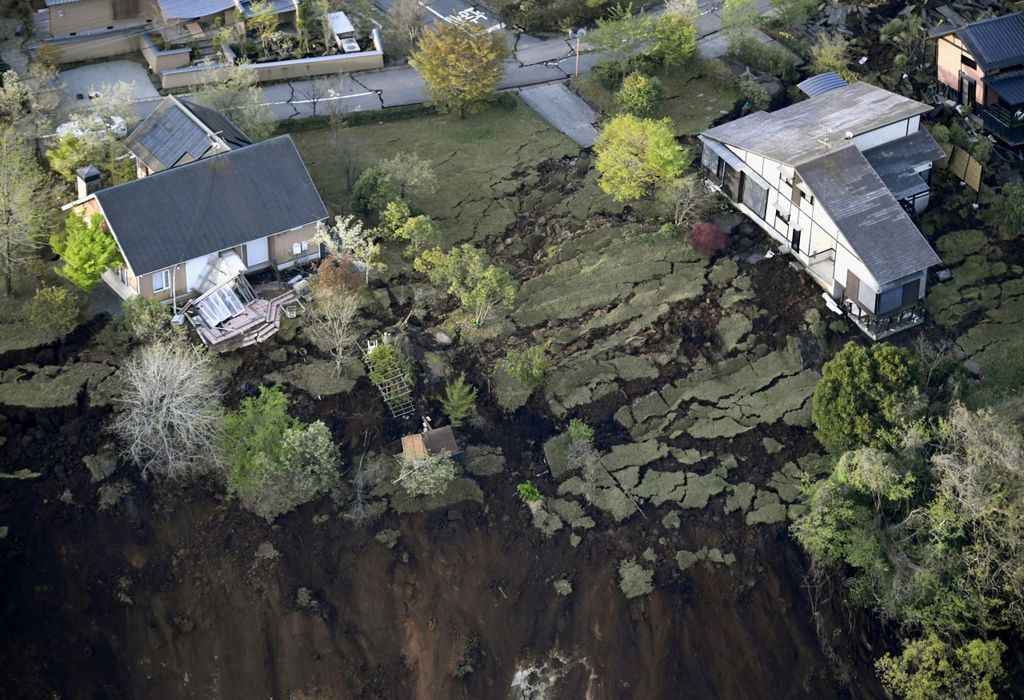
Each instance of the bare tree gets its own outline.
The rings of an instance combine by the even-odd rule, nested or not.
[[[344,516],[358,526],[363,526],[370,523],[381,515],[384,509],[383,503],[370,500],[369,493],[375,486],[382,482],[387,472],[387,461],[383,456],[379,455],[369,458],[364,454],[357,465],[353,470],[350,481],[353,489],[352,499],[345,508],[343,512]]]
[[[111,427],[124,445],[124,452],[143,472],[162,477],[183,477],[216,465],[219,461],[218,444],[222,414],[219,390],[216,385],[216,374],[209,356],[181,343],[159,342],[142,347],[121,371],[125,391],[115,400],[119,406]]]
[[[673,224],[679,229],[688,228],[698,221],[711,209],[713,202],[713,195],[709,192],[700,179],[694,176],[688,176],[672,179],[659,193],[659,199],[671,207]]]
[[[338,93],[331,86],[328,80],[320,78],[304,81],[297,81],[294,85],[295,94],[304,102],[310,104],[312,111],[312,116],[316,117],[319,103],[325,100],[331,100],[337,97]]]
[[[260,141],[270,137],[275,127],[274,114],[266,104],[265,94],[259,84],[255,69],[247,63],[241,62],[236,64],[226,65],[205,72],[206,79],[194,95],[195,101],[203,105],[225,113],[254,141]]]
[[[395,156],[380,163],[380,167],[391,177],[395,184],[399,186],[400,195],[404,198],[408,192],[424,195],[431,194],[437,191],[437,179],[430,161],[422,158],[417,153],[399,152]]]
[[[13,292],[13,281],[15,273],[32,258],[46,234],[50,222],[52,190],[48,180],[22,138],[10,126],[0,126],[0,274],[4,276],[5,295],[10,297]]]
[[[394,32],[403,48],[410,50],[416,45],[424,26],[423,19],[423,7],[419,0],[395,0],[389,15]]]
[[[307,331],[317,346],[327,350],[331,356],[334,363],[334,372],[338,375],[342,374],[345,366],[356,354],[359,337],[356,322],[359,305],[358,292],[346,287],[321,283],[313,285],[314,294]],[[334,265],[329,260],[321,265]]]

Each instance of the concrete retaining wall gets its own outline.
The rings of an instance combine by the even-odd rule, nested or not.
[[[181,48],[166,50],[159,50],[149,35],[144,35],[139,38],[141,51],[151,71],[155,74],[159,75],[166,71],[189,66],[191,55],[191,48]]]
[[[252,64],[261,82],[297,79],[382,68],[384,64],[383,49],[379,30],[373,29],[372,36],[374,49],[357,53],[345,54]],[[172,69],[160,71],[161,84],[164,89],[189,88],[200,84],[205,80],[205,72],[221,68],[224,64],[216,64]]]

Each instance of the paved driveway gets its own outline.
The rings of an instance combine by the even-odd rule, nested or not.
[[[71,112],[87,108],[90,104],[89,93],[102,91],[105,86],[115,85],[119,82],[124,82],[132,86],[133,105],[140,118],[144,118],[150,114],[161,98],[153,84],[146,68],[140,64],[130,60],[117,60],[91,64],[67,70],[61,71],[58,76],[58,82],[62,84],[62,94],[60,118],[63,122]]]
[[[585,148],[593,146],[598,136],[598,131],[595,125],[600,118],[599,114],[563,82],[557,82],[523,88],[519,92],[520,98],[543,118],[563,133]]]

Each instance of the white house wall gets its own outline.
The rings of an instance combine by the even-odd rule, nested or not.
[[[866,150],[906,136],[919,130],[920,116],[915,116],[853,137],[853,142],[862,152]],[[843,134],[830,135],[830,137],[839,140],[844,138]]]

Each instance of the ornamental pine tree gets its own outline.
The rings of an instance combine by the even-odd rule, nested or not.
[[[73,212],[67,217],[64,234],[56,234],[51,237],[51,246],[65,264],[57,272],[83,290],[88,291],[99,282],[104,271],[110,268],[117,268],[123,264],[114,238],[103,228],[103,220],[101,214],[93,214],[88,221],[80,214]]]

